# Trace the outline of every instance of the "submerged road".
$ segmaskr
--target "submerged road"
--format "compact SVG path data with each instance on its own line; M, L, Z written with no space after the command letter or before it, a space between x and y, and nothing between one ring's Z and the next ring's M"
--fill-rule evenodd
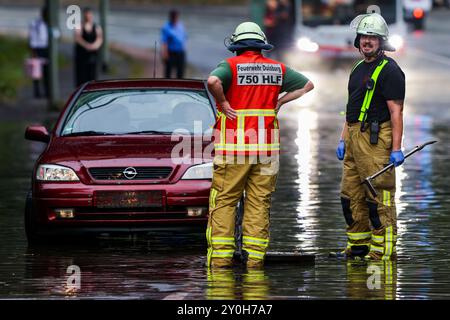
M369 264L328 260L328 252L345 246L345 225L340 206L339 191L342 164L335 158L335 148L344 118L339 113L345 109L347 77L352 61L329 61L297 54L290 57L289 63L309 77L317 88L309 95L284 107L280 113L283 149L281 170L273 202L270 250L297 250L318 255L315 266L269 266L263 271L246 272L238 269L209 273L203 266L205 255L204 234L176 234L160 232L144 236L130 235L100 238L98 242L67 245L57 244L35 248L27 247L22 221L25 195L29 187L32 165L42 149L42 144L23 141L23 133L28 121L1 122L0 129L0 228L0 298L36 298L179 299L433 299L450 298L450 214L449 180L450 116L450 44L448 40L450 11L433 12L426 32L408 34L406 53L393 56L405 72L407 80L407 96L405 104L405 132L404 145L407 150L428 140L437 139L438 143L413 156L397 171L398 249L398 262L374 263ZM204 66L201 77L226 55L221 41L243 17L234 15L216 24L213 18L193 15L184 17L190 32L190 62ZM118 29L111 29L111 36L138 44L147 43L149 48L165 16L147 13L112 12L111 22ZM75 291L67 286L67 267L77 265L81 271L81 288ZM5 28L3 17L9 16L10 10L24 11L15 20L18 26L30 11L18 8L0 8L0 28ZM382 284L379 288L372 288L366 283L374 269L380 271ZM141 27L144 22L154 28ZM127 37L133 31L136 37Z

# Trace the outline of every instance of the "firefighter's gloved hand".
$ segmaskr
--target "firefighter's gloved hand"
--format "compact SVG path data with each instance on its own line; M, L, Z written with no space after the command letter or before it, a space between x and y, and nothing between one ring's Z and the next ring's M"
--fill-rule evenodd
M390 157L390 163L393 163L395 167L399 166L400 165L404 162L404 158L405 159L402 151L400 150L396 151L392 151Z
M336 151L337 158L342 161L344 159L345 151L345 144L344 140L340 140L337 148Z

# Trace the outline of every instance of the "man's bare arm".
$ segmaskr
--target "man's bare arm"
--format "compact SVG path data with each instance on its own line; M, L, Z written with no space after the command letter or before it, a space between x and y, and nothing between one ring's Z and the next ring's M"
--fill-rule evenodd
M393 151L401 150L401 146L403 133L403 108L404 100L388 100L387 105L389 109L391 117L392 129L392 143Z
M304 87L300 89L290 92L289 92L278 100L276 111L278 112L281 106L286 103L299 98L310 91L314 89L314 84L310 81L308 81Z
M232 108L226 98L223 90L222 81L216 76L210 76L208 79L207 85L210 92L212 94L216 101L221 107L223 112L226 116L227 118L231 119L235 119L237 115L236 111Z

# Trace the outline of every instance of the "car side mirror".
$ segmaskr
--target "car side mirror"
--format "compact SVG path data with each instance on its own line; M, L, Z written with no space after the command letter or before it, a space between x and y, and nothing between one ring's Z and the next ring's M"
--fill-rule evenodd
M44 126L30 126L26 128L25 135L25 139L34 141L38 141L48 143L50 140L50 136L47 130Z

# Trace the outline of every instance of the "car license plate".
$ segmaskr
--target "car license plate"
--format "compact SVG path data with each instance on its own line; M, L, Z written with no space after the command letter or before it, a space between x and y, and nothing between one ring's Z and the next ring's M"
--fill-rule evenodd
M95 193L95 206L99 208L129 208L152 207L162 207L162 191L100 191Z

